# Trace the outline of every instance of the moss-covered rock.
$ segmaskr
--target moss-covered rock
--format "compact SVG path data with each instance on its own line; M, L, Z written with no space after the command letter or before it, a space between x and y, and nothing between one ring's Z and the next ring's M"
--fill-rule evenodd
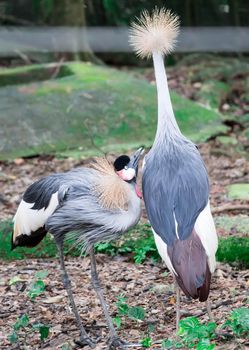
M11 158L36 154L79 149L84 153L97 153L95 148L100 148L104 151L111 148L115 150L117 144L122 144L126 149L143 144L148 146L152 144L155 135L157 112L155 87L144 80L138 79L127 73L106 67L93 65L85 63L71 63L64 65L64 76L59 78L35 83L8 86L0 88L0 102L1 106L0 119L1 124L0 135L0 159ZM210 137L226 130L225 126L221 122L220 115L180 96L173 92L172 97L175 113L181 129L183 133L195 142L203 142ZM9 76L17 74L24 74L24 68L2 73ZM38 70L40 75L42 66L26 67L28 73ZM67 76L66 72L72 74ZM44 69L47 71L47 64Z

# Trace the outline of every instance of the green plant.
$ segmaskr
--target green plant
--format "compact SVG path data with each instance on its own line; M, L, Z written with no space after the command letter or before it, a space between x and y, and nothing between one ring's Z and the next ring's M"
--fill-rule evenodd
M145 311L142 307L138 306L133 306L131 307L126 303L127 299L124 295L125 294L122 294L117 297L116 307L117 305L117 310L116 315L113 319L114 322L118 328L121 326L122 322L122 317L125 316L133 320L141 321L145 319Z
M141 345L145 348L150 348L151 344L152 346L152 341L151 337L148 336L146 337L141 340Z
M41 323L35 323L31 325L29 320L29 316L26 314L21 315L23 316L18 317L16 321L12 326L12 331L13 332L8 335L8 339L12 344L17 343L19 343L22 338L24 338L24 342L27 343L27 336L37 330L39 331L40 336L40 340L42 341L48 337L49 333L49 326L45 325Z
M27 343L26 337L35 331L38 331L40 335L40 340L42 341L48 337L49 333L49 326L45 325L42 323L36 323L30 324L29 318L29 314L23 314L22 316L18 317L16 321L12 327L12 333L8 335L8 340L12 343L19 343L22 338L24 338L24 342ZM35 299L39 295L43 293L45 289L45 284L41 278L45 278L48 274L48 270L43 270L35 273L34 280L31 282L29 290L27 294L31 299ZM9 280L9 286L20 281L20 277L16 276Z
M210 350L215 348L215 344L211 344L209 341L215 337L215 330L217 326L215 322L210 322L207 324L201 324L196 317L189 317L184 319L179 322L179 329L176 335L180 336L182 343L190 348L195 348L201 350L203 345L203 341L205 341L206 350Z
M42 271L40 271L35 274L35 278L32 282L30 286L29 290L27 294L31 299L35 299L38 296L43 293L46 287L44 281L41 279L44 278L48 275L48 271L44 270Z
M231 311L229 318L226 321L222 326L222 329L226 327L231 329L234 335L238 337L245 337L249 336L249 309L246 307L242 307Z

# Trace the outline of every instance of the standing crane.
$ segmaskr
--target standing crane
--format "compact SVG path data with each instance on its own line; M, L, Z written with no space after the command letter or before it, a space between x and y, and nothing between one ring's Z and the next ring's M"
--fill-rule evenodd
M176 282L177 301L176 306L177 312L176 323L178 328L180 316L180 287L186 296L203 301L207 301L210 288L211 275L215 269L215 255L218 243L215 227L209 205L209 183L206 167L195 144L182 135L175 118L171 102L164 63L164 55L172 51L179 29L179 18L168 10L156 8L151 15L146 10L142 13L140 18L132 24L130 35L130 42L138 56L143 58L152 56L153 60L156 80L158 104L158 118L156 136L152 148L144 158L142 181L143 195L148 216L153 232L157 248L162 258L175 278ZM208 302L206 302L208 314L211 318L211 312Z
M70 304L80 331L80 341L82 345L87 344L92 347L96 346L94 342L90 339L83 326L73 297L70 280L66 270L63 251L63 243L65 239L70 238L84 251L89 253L91 262L91 275L92 283L101 304L110 332L110 346L117 347L121 342L116 333L99 283L94 252L94 244L103 241L115 239L139 222L141 214L141 197L136 182L139 158L144 151L141 147L129 158L126 154L119 157L112 164L104 158L96 158L89 167L78 168L68 172L55 174L42 178L31 185L26 191L14 217L14 230L12 238L12 248L19 246L32 247L37 245L49 231L53 235L57 246L61 269L61 273L64 286L67 292Z

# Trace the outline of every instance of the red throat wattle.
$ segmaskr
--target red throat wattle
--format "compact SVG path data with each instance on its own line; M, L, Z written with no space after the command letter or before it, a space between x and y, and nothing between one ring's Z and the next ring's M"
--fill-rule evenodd
M142 198L142 194L138 187L137 183L135 186L135 190L137 195L141 200Z

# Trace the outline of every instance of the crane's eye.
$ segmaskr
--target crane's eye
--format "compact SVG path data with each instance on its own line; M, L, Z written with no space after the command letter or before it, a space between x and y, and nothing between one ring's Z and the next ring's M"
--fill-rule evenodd
M127 170L128 168L128 166L125 166L124 169Z

